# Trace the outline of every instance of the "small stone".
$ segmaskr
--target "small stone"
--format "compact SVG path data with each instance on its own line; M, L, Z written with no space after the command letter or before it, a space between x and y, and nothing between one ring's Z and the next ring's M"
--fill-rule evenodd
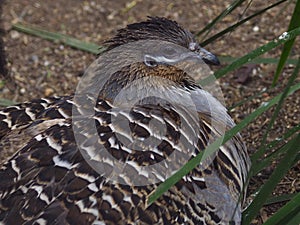
M116 12L114 11L108 15L107 18L109 20L113 20L116 14Z
M254 26L253 29L254 32L258 32L259 31L259 27L258 26Z
M24 45L28 45L29 41L27 36L25 36L24 35L23 40Z
M14 31L14 30L10 32L11 38L14 39L18 39L20 37L20 33L18 31Z
M21 88L20 91L21 94L25 94L26 93L26 89L25 88Z
M50 62L46 60L45 62L44 60L44 66L49 66Z

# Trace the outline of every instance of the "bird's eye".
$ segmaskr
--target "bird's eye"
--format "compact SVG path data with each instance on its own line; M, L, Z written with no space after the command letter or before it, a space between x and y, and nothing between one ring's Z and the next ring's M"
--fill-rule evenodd
M157 62L154 57L153 57L149 55L145 55L144 57L144 61L145 65L150 66L148 67L153 67L157 66Z

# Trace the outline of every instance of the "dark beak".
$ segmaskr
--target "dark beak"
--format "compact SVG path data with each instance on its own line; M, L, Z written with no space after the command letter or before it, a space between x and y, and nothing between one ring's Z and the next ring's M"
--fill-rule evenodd
M196 52L201 56L201 57L204 62L209 65L220 65L220 62L216 56L203 48L199 48L201 49Z

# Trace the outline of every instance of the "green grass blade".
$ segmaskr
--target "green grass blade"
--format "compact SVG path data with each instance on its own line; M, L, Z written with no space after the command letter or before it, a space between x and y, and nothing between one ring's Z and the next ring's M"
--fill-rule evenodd
M209 154L204 154L207 156L214 152L218 150L220 146L230 139L245 127L252 121L260 115L269 109L274 105L278 103L280 99L282 94L279 94L267 103L262 105L249 115L245 119L228 131L207 147L203 152L199 153L196 157L192 159L173 175L167 179L164 183L160 184L156 190L149 196L147 201L148 205L152 204L156 200L165 192L185 175L199 164L201 161L206 159L202 157L205 150ZM289 95L300 89L300 83L293 85L289 91Z
M262 14L271 9L287 1L288 0L281 0L255 13L236 23L229 27L228 27L220 32L211 37L204 41L199 45L204 46L212 42L221 37L227 33L232 31L241 25L257 16Z
M284 194L277 196L272 197L266 200L266 201L264 205L268 205L277 203L281 203L284 202L289 201L297 195L297 193L294 193L290 194Z
M265 146L267 140L268 134L272 127L275 122L275 121L278 116L286 97L290 87L291 87L297 77L299 73L300 67L300 57L299 57L297 66L296 67L293 72L293 73L289 79L286 87L283 92L282 96L274 112L263 136L260 147L256 153L252 156L252 163L255 163L258 159L262 157L262 156L265 152L266 149Z
M280 159L290 147L291 143L292 142L289 142L283 146L276 151L274 152L270 155L265 158L258 163L252 164L251 171L251 176L255 176L257 174L263 169L270 165L275 159Z
M255 58L276 47L299 35L300 35L300 28L297 28L293 30L288 32L287 33L283 39L280 35L280 37L256 49L223 68L217 71L212 75L200 81L200 85L204 86L211 83L215 81L215 78L219 78L232 71L240 67L245 64L250 62Z
M274 159L279 158L282 153L286 151L286 146L287 145L283 146L274 151L263 159L257 163L252 165L252 176L256 175L258 173L264 168L265 168L271 164ZM290 129L281 137L277 140L272 141L267 147L267 150L273 149L279 144L296 134L299 133L300 129L300 124L299 124ZM253 162L252 156L251 156L251 161ZM297 158L295 163L298 161Z
M205 32L207 32L206 35L207 35L213 26L220 21L229 14L235 9L242 4L245 0L236 0L228 6L225 10L209 23L200 31L197 34L196 32L196 36L199 36Z
M61 43L75 48L81 50L89 52L94 54L98 54L104 51L105 49L104 47L97 45L93 43L84 42L66 35L58 33L52 32L47 31L40 28L39 27L28 24L20 23L15 23L17 24L13 24L13 29L32 35L40 37L57 43Z
M235 104L227 108L227 109L229 112L235 108L244 104L245 103L250 101L260 96L264 93L268 92L271 89L267 90L269 89L265 89L251 96L246 99L242 100Z
M281 224L290 225L299 225L300 217L300 193L298 193L284 206L280 209L262 225L283 225ZM285 221L282 220L287 220Z
M277 67L272 84L272 86L275 86L282 71L287 59L294 44L295 38L295 37L291 39L284 44L280 59L279 63L278 63ZM300 27L300 0L297 0L292 17L289 25L288 30L289 31Z
M285 155L278 165L274 170L271 176L270 177L261 188L256 195L254 199L247 209L243 212L243 225L249 225L266 201L268 197L272 192L278 183L284 176L291 167L293 164L294 160L296 156L300 150L300 134L298 134L294 139L289 142L290 148L287 150Z
M278 135L278 138L277 138L271 142L267 145L267 150L272 149L273 149L279 144L286 140L290 137L296 133L300 131L300 124L297 125L291 128L284 134L280 137Z

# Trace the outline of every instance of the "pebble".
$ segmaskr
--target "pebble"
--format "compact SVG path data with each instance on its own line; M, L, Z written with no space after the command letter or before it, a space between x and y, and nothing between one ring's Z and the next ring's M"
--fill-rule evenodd
M21 94L25 94L26 93L26 89L25 88L21 88L20 91Z
M14 39L18 39L20 37L20 33L18 31L12 30L10 33L11 38Z
M253 29L254 32L258 32L259 31L259 27L258 26L254 26Z
M46 60L45 62L44 60L44 66L49 66L50 62Z

